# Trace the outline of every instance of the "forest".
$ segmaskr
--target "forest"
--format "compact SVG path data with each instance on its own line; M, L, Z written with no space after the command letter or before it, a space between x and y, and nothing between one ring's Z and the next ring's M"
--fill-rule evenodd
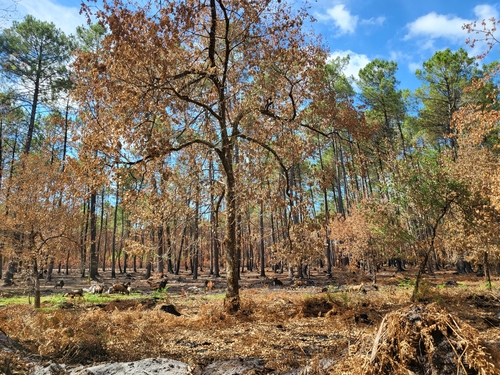
M89 26L77 28L76 35L67 35L54 25L28 16L1 31L0 38L0 232L0 276L8 283L16 273L32 281L36 307L40 307L40 274L49 281L54 273L78 269L82 277L96 278L100 271L111 270L112 276L143 268L148 279L153 273L176 275L184 268L196 280L202 271L216 278L225 275L224 309L233 314L241 308L239 279L242 273L254 270L264 277L269 269L301 279L307 278L313 268L322 269L328 277L335 269L349 267L375 278L383 265L418 269L413 298L417 295L422 275L441 269L483 273L488 287L500 270L500 197L498 63L482 64L483 59L496 46L494 18L466 25L470 38L459 51L439 50L414 73L422 84L414 91L399 87L396 62L375 59L359 71L358 79L344 75L349 58L331 59L319 36L306 31L307 9L295 9L283 1L259 0L149 1L140 6L120 0L85 3L82 10L89 18ZM478 58L469 56L467 49L478 40L486 41L489 48Z

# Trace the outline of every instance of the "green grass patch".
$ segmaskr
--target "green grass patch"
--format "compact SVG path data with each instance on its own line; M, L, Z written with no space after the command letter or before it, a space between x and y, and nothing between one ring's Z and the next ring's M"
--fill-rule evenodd
M95 304L105 303L116 300L123 299L123 300L132 299L151 298L151 296L143 295L138 292L130 293L129 295L113 294L98 294L84 293L83 298L75 297L76 298L67 297L63 297L66 292L62 292L48 296L41 296L41 304L45 304L44 308L51 308L46 306L49 305L58 306L65 302ZM34 298L32 294L29 299L27 295L12 295L14 296L0 297L0 306L15 305L27 305L31 302L32 305Z
M13 305L28 305L29 303L33 304L34 298L32 294L29 298L28 295L16 295L9 297L0 297L0 306ZM60 294L56 294L51 296L41 296L41 303L53 304L55 305L63 302L65 298Z
M138 292L135 292L128 295L116 294L109 294L105 293L101 294L93 294L89 293L84 295L83 300L88 303L93 304L104 303L117 300L137 299L142 298L152 298L146 295L142 295ZM67 298L67 300L71 300L71 298ZM77 300L79 298L74 298Z
M415 285L415 280L413 280L409 278L405 278L398 281L398 287L401 288L406 289L413 288Z
M225 293L218 293L216 294L207 294L202 297L207 300L220 300L225 298Z
M0 297L0 306L12 305L17 304L28 304L28 296L13 296L11 297ZM30 298L33 299L33 297Z

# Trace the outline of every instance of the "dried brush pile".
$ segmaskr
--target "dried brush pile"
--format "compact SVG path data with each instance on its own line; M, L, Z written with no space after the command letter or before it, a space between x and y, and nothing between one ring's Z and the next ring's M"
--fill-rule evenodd
M480 344L478 330L432 304L427 306L419 305L413 305L387 314L384 318L375 337L371 358L365 364L365 375L399 374L468 375L477 374L483 375L500 373L492 364L491 357Z

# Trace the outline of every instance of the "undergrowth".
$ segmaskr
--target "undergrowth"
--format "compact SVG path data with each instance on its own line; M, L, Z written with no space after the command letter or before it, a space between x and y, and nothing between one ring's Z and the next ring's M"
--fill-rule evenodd
M206 365L217 360L252 357L266 360L266 366L280 371L316 363L319 358L327 358L346 374L357 374L370 352L375 335L386 314L409 305L410 290L396 286L386 288L384 292L372 291L365 294L348 292L303 293L287 290L265 291L246 289L241 291L241 310L233 315L224 314L223 293L182 296L174 296L164 292L151 296L138 295L86 296L82 299L69 300L57 294L47 301L44 309L36 310L28 304L13 304L0 308L0 326L8 336L17 341L29 351L55 361L71 364L83 364L93 361L130 361L154 357L179 359L191 365ZM463 288L440 288L424 282L421 297L435 302L438 295L441 306L460 313L468 322L477 319L478 313L464 308ZM161 309L167 304L173 304L181 315L175 316ZM4 365L13 367L16 361L11 358L4 360ZM483 293L478 286L475 291Z

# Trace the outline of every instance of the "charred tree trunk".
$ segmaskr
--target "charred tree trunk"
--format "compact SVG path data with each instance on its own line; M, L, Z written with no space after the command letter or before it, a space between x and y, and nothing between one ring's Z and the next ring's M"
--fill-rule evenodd
M265 271L265 254L264 227L264 205L262 201L261 200L260 207L259 223L260 235L260 274L261 278L266 276Z
M167 222L166 226L166 230L167 250L167 271L168 273L173 274L174 272L173 268L172 255L173 252L172 247L171 232L170 227Z
M117 181L116 191L115 198L115 205L113 223L112 244L112 251L111 272L111 276L112 278L116 278L116 240L117 222L118 214L119 192L119 182Z
M36 308L40 308L41 306L41 300L40 285L40 281L38 267L36 259L35 258L33 266L34 284L34 307Z
M85 223L83 229L82 227L82 231L80 239L80 260L81 264L80 265L81 277L83 278L85 277L86 265L86 258L87 254L86 247L88 229L89 223L89 219L87 207L87 203L85 200L84 205L84 213Z
M179 275L181 262L182 253L186 236L187 234L187 226L184 226L183 231L181 237L181 241L180 241L178 253L176 258L175 275Z
M97 232L96 204L96 195L93 191L90 196L90 267L89 271L91 280L96 280L98 275L98 261L96 244Z
M492 288L491 279L490 275L490 271L488 255L489 255L487 251L484 251L483 255L484 271L487 287L490 291Z
M164 240L164 232L163 225L160 225L157 230L158 234L157 258L157 273L161 275L163 275L164 271L164 260L163 256Z
M192 266L193 280L198 280L198 273L199 251L199 208L200 204L199 199L199 189L197 186L197 195L195 205L195 212L193 234L193 259Z
M107 232L108 224L108 213L106 209L106 212L104 220L104 229L105 233L104 240L103 248L102 267L102 271L104 272L106 268L106 258L107 252L108 236Z

